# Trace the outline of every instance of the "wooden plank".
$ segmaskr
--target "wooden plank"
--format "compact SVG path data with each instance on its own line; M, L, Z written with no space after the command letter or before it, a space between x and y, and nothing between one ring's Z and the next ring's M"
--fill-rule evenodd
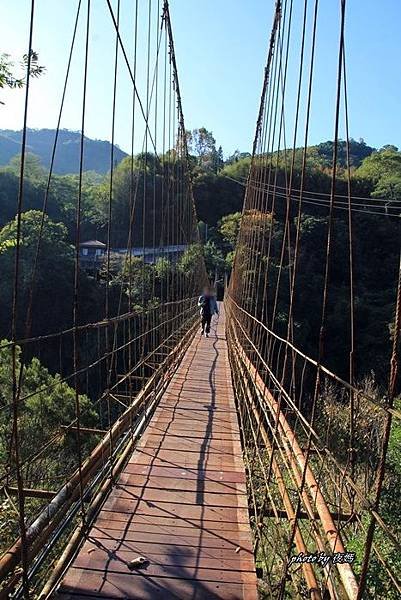
M227 421L234 414L234 424L236 421L236 410L230 408L229 402L222 402L216 403L211 407L205 403L203 398L201 395L197 400L194 394L188 394L188 397L181 396L178 400L174 398L166 398L159 404L160 408L165 408L166 412L179 410L180 414L184 411L188 410L192 412L208 419L212 419L210 414L213 410L214 415L218 418L226 417Z
M192 417L191 422L191 431L193 431L194 435L199 435L200 431L204 436L206 433L211 436L211 438L215 437L226 436L226 438L231 436L233 432L233 426L229 422L225 425L214 423L208 432L207 423L202 419ZM156 419L155 424L159 427L165 426L163 427L170 433L174 433L184 431L188 438L188 416L183 418L179 415L174 417L173 421L171 417L164 417Z
M202 536L210 534L219 537L231 537L243 532L249 534L249 528L241 524L234 522L214 521L210 519L207 524L196 519L188 519L184 520L166 515L162 516L158 516L142 514L135 514L135 519L133 513L119 512L115 512L103 509L95 523L106 521L116 526L120 526L124 523L124 529L128 531L131 526L160 526L160 531L166 527L175 528L180 531L185 530L193 531L193 535L198 535L202 531Z
M176 528L172 527L147 524L136 524L132 525L123 522L113 521L103 521L99 519L91 531L90 539L106 539L120 542L123 536L123 543L128 542L136 542L167 545L171 544L197 547L202 536L202 547L209 548L229 549L236 552L244 551L252 554L252 546L249 542L249 536L243 532L230 532L229 537L225 534L216 535L216 533L198 529L198 535L195 535L196 531L187 527L180 527Z
M190 582L192 589L199 589L199 585L205 584L205 590L210 590L209 583L217 590L222 589L228 584L251 584L254 575L250 572L237 573L231 570L223 571L216 569L197 568L195 576L191 569L166 565L166 567L157 567L132 571L127 568L122 573L122 566L120 571L109 570L105 572L102 568L98 569L83 569L71 567L69 571L71 583L62 585L67 592L75 588L80 593L89 593L100 592L104 594L109 587L108 583L117 591L123 592L123 595L118 597L137 599L137 594L145 582L154 579L163 581L175 579L178 593L184 580ZM209 596L197 596L203 599L209 600ZM184 600L183 596L179 596L180 600ZM220 596L224 597L231 598L231 596ZM99 597L106 597L100 594Z
M153 475L150 479L144 475L134 475L124 472L119 479L119 485L130 488L130 486L140 486L142 487L146 485L147 489L165 489L169 491L173 490L188 491L196 491L198 487L199 483L198 479L190 479L180 478L174 479L170 477L157 476ZM246 495L246 485L241 483L231 483L224 481L215 481L203 478L204 491L221 494L229 494Z
M250 531L244 467L236 412L228 362L223 313L214 336L208 339L198 337L194 339L177 372L173 377L147 429L89 532L87 539L65 575L58 594L60 599L107 598L182 600L204 599L257 600L257 589ZM150 561L146 569L130 570L130 561L140 555L145 556Z
M222 383L218 385L209 383L205 385L195 384L193 386L177 385L173 385L166 393L163 399L163 404L169 400L178 404L192 399L198 401L202 401L203 398L207 398L210 394L212 384L214 397L212 401L213 406L217 406L221 405L226 407L230 407L229 399L226 394L227 383Z
M199 504L199 495L201 499L202 506L225 507L236 507L247 508L247 497L243 494L228 493L224 494L204 491L203 481L198 483L197 489L190 491L184 491L175 489L169 490L147 486L143 487L139 486L129 486L131 487L120 486L116 487L114 494L115 498L152 503L153 505L178 503L191 506L195 504ZM160 490L163 490L162 495Z
M110 511L140 514L156 517L157 516L167 516L184 520L211 521L215 521L244 523L248 523L248 510L239 508L212 506L204 506L203 504L189 505L178 502L173 503L169 502L164 503L161 501L157 503L119 498L113 494L106 502L104 508Z
M241 462L234 454L220 453L209 453L208 450L196 452L177 450L166 450L162 448L155 451L151 448L141 447L136 450L136 460L137 464L148 464L161 465L165 463L182 467L194 467L198 466L200 462L207 463L207 466L215 470L220 470L225 467L229 467L234 471L237 467L242 470ZM206 463L203 467L206 468Z
M161 435L165 436L167 435L172 438L188 438L188 429L184 426L180 428L174 425L169 426L167 422L167 432L166 428L159 419L159 424L154 423L150 423L147 429L148 434ZM210 434L210 440L223 441L240 441L240 435L236 436L233 431L217 432L212 427L212 431ZM191 434L191 440L196 442L204 440L205 432L205 426L197 428L193 428Z
M209 470L184 469L179 466L161 466L147 465L128 463L124 471L125 473L149 475L162 476L176 478L193 479L197 480L202 478L206 480L219 482L218 481L242 483L245 482L245 476L244 472L240 472L230 471L229 469L221 470L217 470L207 469Z
M256 584L249 584L224 582L207 579L192 579L161 577L148 577L141 573L136 577L131 574L120 574L110 573L104 580L102 572L92 572L70 569L70 582L58 593L59 600L81 600L90 598L150 600L191 600L195 598L202 600L257 600Z
M187 545L163 544L152 544L144 542L123 542L92 537L85 544L73 564L74 568L91 571L95 570L111 572L131 573L130 562L138 556L145 555L149 562L148 568L142 570L149 576L179 576L181 572L184 578L191 578L196 576L196 572L201 569L211 571L214 579L220 579L223 571L230 571L230 581L237 581L242 578L246 579L248 573L252 573L254 566L252 554L244 551L236 553L235 549L207 548L200 552L198 548ZM132 570L134 575L138 574L139 570Z
M157 448L163 444L164 449L184 450L188 449L188 450L197 452L202 447L211 452L215 451L220 453L225 451L229 452L233 447L233 443L231 439L224 440L208 438L205 441L204 437L188 439L187 434L185 437L172 434L159 434L150 433L141 439L140 445L148 447Z
M242 452L239 441L212 439L208 434L202 439L191 439L179 437L172 435L161 435L157 436L152 434L144 436L137 447L147 449L151 448L154 453L162 448L165 450L172 450L177 452L182 451L202 453L240 457Z
M156 423L166 422L164 423L179 421L184 421L188 427L189 422L202 424L204 426L208 424L208 413L200 409L198 410L190 409L184 410L171 408L171 409L164 407L162 415L158 413L155 415ZM220 428L231 431L236 429L237 423L235 416L227 414L226 416L222 410L219 414L214 414L213 419L210 418L211 424L209 424L214 430L218 430Z

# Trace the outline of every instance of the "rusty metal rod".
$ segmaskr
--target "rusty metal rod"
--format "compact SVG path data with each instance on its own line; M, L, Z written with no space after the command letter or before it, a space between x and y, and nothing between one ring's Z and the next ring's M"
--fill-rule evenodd
M311 469L309 465L305 465L305 457L300 447L292 430L282 412L280 412L278 434L282 437L283 443L288 440L301 470L306 467L306 483L312 496L330 548L333 553L345 551L339 533ZM235 336L235 350L244 365L246 370L252 378L254 386L258 388L259 392L273 416L277 418L278 404L267 387L254 366L245 353L237 336ZM343 585L349 599L353 600L356 598L358 587L354 574L350 565L345 563L336 565Z
M284 505L287 519L291 524L295 519L295 512L283 478L279 467L274 457L272 458L272 467L277 483L278 489ZM308 587L309 597L313 600L321 600L321 596L312 565L309 563L303 563L302 566L304 577ZM249 391L249 402L252 413L269 454L273 452L267 433L261 421L260 416L252 399L252 395ZM299 553L307 553L305 542L299 527L296 527L295 538L295 543ZM245 386L249 389L246 380L246 375L241 368L244 379Z
M330 548L333 553L339 552L344 554L345 550L340 535L335 524L310 466L306 464L305 456L298 444L296 437L290 426L282 413L279 413L279 422L280 426L278 431L280 436L284 435L290 443L300 468L305 469L306 475L306 483L314 500L318 514L327 538ZM252 377L273 416L277 416L278 404L268 389L252 363L248 358L243 350L239 346L238 350L245 365ZM358 585L354 574L350 565L346 563L336 565L342 582L349 599L356 599L358 591Z

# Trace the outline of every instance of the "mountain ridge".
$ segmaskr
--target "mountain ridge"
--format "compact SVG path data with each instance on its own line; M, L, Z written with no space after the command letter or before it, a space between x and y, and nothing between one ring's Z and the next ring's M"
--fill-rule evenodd
M61 175L79 172L81 132L61 128L59 132L53 171ZM94 171L100 174L106 174L110 169L111 142L103 140L93 139L85 136L84 140L84 171ZM49 169L56 130L47 128L39 129L28 128L27 133L26 151L39 157L44 168ZM21 152L22 130L0 129L0 166L6 166L12 158ZM128 155L114 144L114 163L117 164Z

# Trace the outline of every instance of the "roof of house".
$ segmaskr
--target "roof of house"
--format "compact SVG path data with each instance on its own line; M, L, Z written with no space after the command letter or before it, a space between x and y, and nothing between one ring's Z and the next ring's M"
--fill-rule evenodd
M80 246L85 247L104 248L106 248L106 244L103 243L97 240L91 240L87 241L80 243Z

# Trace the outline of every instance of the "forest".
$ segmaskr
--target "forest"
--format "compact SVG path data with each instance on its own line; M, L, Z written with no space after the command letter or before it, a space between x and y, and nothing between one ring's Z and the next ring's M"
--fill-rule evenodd
M384 378L388 352L393 294L392 284L397 268L397 260L392 251L399 234L397 198L401 197L401 152L391 144L377 151L362 141L350 141L350 159L353 196L363 200L355 200L354 229L354 255L356 278L357 325L359 332L359 377L365 376L369 367L380 380ZM28 302L29 278L35 254L34 250L40 226L44 197L47 202L37 284L32 302L32 335L50 333L70 326L74 260L75 226L75 206L78 187L78 174L52 174L51 180L37 155L27 153L25 164L21 301L24 308ZM212 281L223 281L229 274L240 223L245 183L251 160L249 154L237 151L225 160L211 132L203 128L188 133L193 175L193 189L199 223L199 233L208 272ZM123 158L113 170L111 249L127 247L127 226L130 216L129 193L130 179L134 173L138 192L130 244L134 247L164 245L160 235L166 215L161 214L163 171L178 169L172 150L159 161L151 154ZM321 263L319 252L324 252L323 239L327 216L327 200L331 179L332 142L325 142L307 149L306 198L302 218L303 241L302 250L305 257L300 275L306 288L317 286L322 274L315 267ZM16 199L18 194L20 156L16 155L0 171L0 293L3 304L0 316L0 339L8 339L12 297ZM83 174L81 225L80 239L107 242L109 176L89 171ZM104 281L101 271L95 276L81 269L80 282L83 299L80 309L81 323L101 317L104 306ZM135 306L154 301L150 282L154 276L159 284L166 275L163 261L140 268L140 259L136 259L131 303ZM346 367L340 363L342 336L342 322L347 300L342 294L347 282L337 280L334 273L334 288L339 300L333 320L333 347L330 356L331 366L341 372ZM339 197L336 236L346 236L346 211L341 210L347 193L345 143L340 141L337 193ZM317 307L303 306L300 298L298 315L301 347L308 351L314 347L317 323L313 319ZM277 198L276 205L274 243L278 244L282 234L281 224L285 205L283 198ZM285 152L271 160L277 163L275 184L284 188L285 158ZM121 271L121 262L117 258L112 261L113 270L111 287L116 289L127 274ZM301 149L295 155L294 191L299 187ZM175 269L185 269L197 249L188 250ZM58 370L50 356L43 365L53 372ZM143 207L146 202L149 225L142 226ZM157 240L149 224L156 219ZM347 250L344 243L344 255L336 257L341 263ZM285 300L279 311L286 313ZM24 325L22 319L18 326L21 333ZM313 190L314 198L307 196Z
M378 150L361 141L351 140L349 160L354 208L355 317L358 334L355 378L360 381L367 379L379 395L387 379L398 259L393 250L399 239L399 212L401 192L401 152L391 144ZM193 177L193 187L201 245L188 248L174 266L162 259L146 265L139 257L132 260L129 273L117 253L111 252L110 316L129 310L138 311L155 307L163 300L163 289L174 284L175 279L190 272L201 251L204 256L210 280L221 285L229 278L240 224L245 185L251 162L251 154L238 152L225 159L212 134L205 127L187 133ZM25 170L20 283L20 316L17 322L18 340L26 330L25 314L30 305L30 336L43 335L71 328L76 224L75 208L80 176L76 172L50 175L38 155L27 153ZM174 185L180 166L173 148L159 159L149 153L123 157L113 169L112 226L110 233L111 249L127 247L127 224L130 218L130 188L133 176L138 194L133 218L131 245L141 247L168 244L168 229L173 226L173 206L170 214L163 214L166 173ZM313 354L318 336L320 299L311 305L312 290L321 288L325 232L327 228L327 199L330 192L333 143L329 141L307 148L307 168L304 181L305 201L302 216L302 244L298 288L309 291L295 301L296 344L306 353ZM70 422L74 414L74 389L61 378L61 361L68 372L71 341L67 339L62 361L53 347L36 345L25 352L23 395L29 398L22 427L26 445L22 447L22 458L37 441L51 435L55 423ZM12 304L16 230L15 216L19 182L20 155L15 155L0 170L0 293L3 302L0 317L0 408L6 408L11 388L10 319ZM109 213L110 173L104 174L91 170L83 173L81 228L81 240L107 241ZM325 358L327 366L345 377L348 369L344 344L348 344L346 322L349 299L342 269L333 269L332 293L336 300L332 305L329 321L331 343ZM100 320L104 314L106 276L101 266L95 273L81 268L79 322L84 323ZM337 180L336 242L337 253L335 263L344 264L347 252L347 211L343 210L347 192L347 160L345 143L340 141ZM104 373L94 386L89 380L81 397L82 423L89 428L97 422L95 400L105 381ZM275 206L268 218L274 221L273 245L278 253L283 233L285 198L285 193L275 199ZM275 188L285 190L288 158L283 150L269 159L274 166ZM284 283L276 311L275 331L285 335L288 291ZM6 411L2 410L0 418L0 463L7 463L9 427ZM396 430L391 440L392 482L399 482L401 472L396 457L400 434ZM75 465L75 440L70 437L58 449L65 465ZM294 199L299 192L302 154L300 149L295 152L293 181ZM37 240L43 227L36 286L32 293L30 275L34 265ZM366 436L375 415L364 415L366 422L359 438L361 457L367 453ZM95 358L93 338L87 338L80 351L88 363ZM16 525L8 519L2 522L5 545L13 539ZM51 460L39 468L51 472L53 485L57 483L59 461ZM392 523L396 517L391 489L385 497L385 510ZM332 428L341 439L341 414L340 410ZM52 394L32 394L38 387L52 388ZM274 278L278 264L273 261L269 267ZM146 202L149 224L142 222ZM45 218L41 221L44 197L46 201ZM290 218L296 219L296 201Z

